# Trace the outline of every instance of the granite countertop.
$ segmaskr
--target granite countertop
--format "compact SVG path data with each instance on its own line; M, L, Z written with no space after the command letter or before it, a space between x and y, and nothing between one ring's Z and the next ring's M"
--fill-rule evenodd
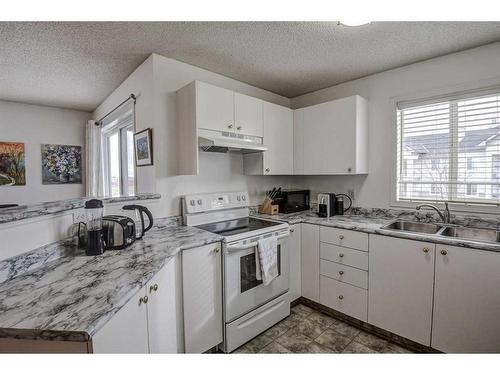
M84 207L85 202L93 197L84 197L82 198L77 198L48 202L26 205L21 205L16 207L6 208L0 208L0 224L7 223L30 218L58 213L70 210ZM151 193L142 193L134 196L126 196L102 198L96 198L101 200L106 204L132 201L157 199L161 198L161 194Z
M37 256L19 257L4 261L0 265L0 277L3 269L9 269L10 275L0 282L0 338L12 338L87 341L102 327L171 259L182 250L217 242L223 239L219 236L196 228L176 225L157 225L141 239L125 250L106 251L103 255L91 257L87 256L73 245L60 245L64 248L59 250L59 257L52 255L52 260L46 246Z
M382 209L364 210L356 209L353 213L327 218L318 217L313 211L304 211L297 213L272 215L253 213L252 216L272 220L286 222L290 224L306 223L358 231L373 234L377 234L400 238L422 241L426 241L440 244L463 247L482 250L500 252L500 244L469 240L455 238L432 234L406 232L383 229L380 229L386 225L397 219L416 221L434 222L436 219L433 214L426 213L422 214L415 214L415 212L387 210ZM481 227L498 228L497 220L486 221L470 216L464 217L454 217L455 224L460 225L467 225Z

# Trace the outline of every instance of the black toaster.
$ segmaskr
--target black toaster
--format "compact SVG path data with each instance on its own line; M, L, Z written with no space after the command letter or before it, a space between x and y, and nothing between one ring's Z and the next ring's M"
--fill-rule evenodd
M102 233L105 250L118 250L123 249L131 245L135 240L135 224L133 220L127 216L115 215L108 215L103 217L103 229Z

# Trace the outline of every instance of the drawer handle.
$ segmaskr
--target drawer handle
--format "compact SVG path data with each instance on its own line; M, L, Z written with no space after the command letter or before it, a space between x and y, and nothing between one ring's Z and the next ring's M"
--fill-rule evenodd
M158 284L153 284L155 285L150 286L149 290L151 294L153 291L157 291L159 287L158 288Z
M340 272L339 270L339 275L343 275L344 273L345 272L341 270Z
M341 252L339 255L340 258L343 258L344 256L343 252L342 254Z
M237 130L241 130L242 128L242 126L237 126Z
M343 300L344 296L343 298L343 295L339 295L338 298L339 300Z
M430 249L428 248L423 248L423 252L425 253L429 253Z
M443 249L443 250L440 251L440 252L443 256L447 255L447 251Z
M232 123L231 125L230 123L228 126L229 129L232 129L233 127Z
M344 239L344 235L339 235L339 239L342 240Z
M142 297L139 300L139 305L143 304L142 303L146 304L148 301L148 297L146 296Z

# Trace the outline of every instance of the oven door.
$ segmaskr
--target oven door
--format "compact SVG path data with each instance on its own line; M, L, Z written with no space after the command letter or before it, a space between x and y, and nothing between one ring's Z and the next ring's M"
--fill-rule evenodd
M228 323L288 291L289 287L289 258L288 249L286 249L286 239L289 233L287 228L286 234L278 234L278 261L279 275L268 285L263 285L262 281L256 279L255 271L256 271L255 255L256 243L258 238L245 241L241 241L230 243L225 246L224 261L225 321Z

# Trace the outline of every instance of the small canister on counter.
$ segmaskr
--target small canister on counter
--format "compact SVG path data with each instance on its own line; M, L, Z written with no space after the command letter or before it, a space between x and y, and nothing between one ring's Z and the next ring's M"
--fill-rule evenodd
M85 225L86 231L86 244L85 249L86 255L92 256L102 254L104 251L104 245L102 235L103 201L96 199L91 199L85 203L85 209L86 221Z

